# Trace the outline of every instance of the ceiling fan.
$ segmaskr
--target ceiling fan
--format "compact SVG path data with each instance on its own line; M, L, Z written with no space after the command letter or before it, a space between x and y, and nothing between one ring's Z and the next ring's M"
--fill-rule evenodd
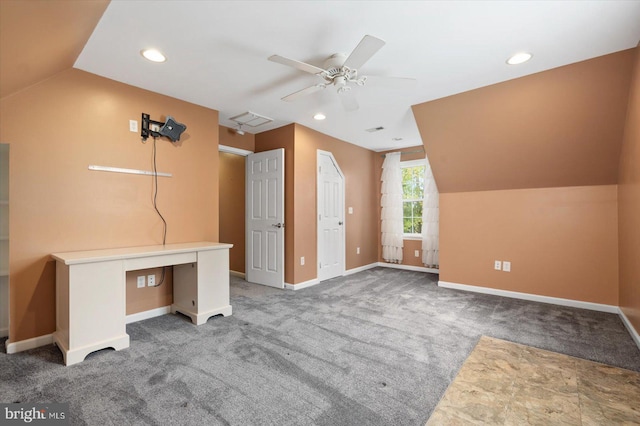
M381 48L386 44L383 40L366 34L353 51L348 55L341 53L334 54L325 61L322 68L303 62L276 55L269 56L268 60L295 68L299 70L319 76L324 82L310 86L283 97L283 101L294 101L304 96L332 86L336 87L336 91L344 107L348 111L358 110L359 106L351 90L351 85L365 86L368 76L358 76L358 69L362 66ZM384 77L385 80L394 81L401 84L415 82L415 79L407 78Z

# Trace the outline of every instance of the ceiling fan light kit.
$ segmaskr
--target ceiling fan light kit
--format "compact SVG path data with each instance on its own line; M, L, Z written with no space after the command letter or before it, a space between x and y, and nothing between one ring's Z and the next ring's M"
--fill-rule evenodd
M352 85L365 86L368 76L358 76L358 69L362 66L381 48L386 44L383 40L366 34L350 55L339 53L331 55L324 63L322 68L309 64L277 55L270 56L268 60L295 68L301 71L316 75L325 81L322 83L313 85L290 94L282 98L283 101L294 101L300 98L330 86L334 86L344 107L348 112L359 108L358 102L351 91ZM401 78L396 80L413 83L414 79ZM396 79L392 77L380 77L383 78Z

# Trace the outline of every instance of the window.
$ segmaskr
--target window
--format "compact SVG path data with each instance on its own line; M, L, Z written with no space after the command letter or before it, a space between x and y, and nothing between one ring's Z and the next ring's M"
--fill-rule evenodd
M403 224L405 237L421 237L422 229L422 212L424 193L424 180L425 164L424 160L414 160L401 162L402 181L403 191Z

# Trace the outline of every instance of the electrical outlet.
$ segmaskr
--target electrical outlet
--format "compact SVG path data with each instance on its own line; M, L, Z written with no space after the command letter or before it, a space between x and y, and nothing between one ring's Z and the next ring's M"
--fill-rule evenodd
M356 252L356 254L360 254L360 247L357 247Z
M497 260L495 260L494 263L494 269L497 270L501 270L501 265L502 267L501 261Z
M137 120L130 120L129 123L130 127L130 131L133 132L137 132L138 130L138 124Z
M155 275L153 274L147 276L147 282L149 287L151 287L155 286Z
M502 270L506 272L510 272L511 270L511 262L509 261L503 261L502 264Z
M160 126L157 124L151 123L149 127L150 130L156 132L158 132L160 130Z
M303 266L305 265L305 257L301 257L300 260L300 265Z
M419 257L419 250L415 250L414 255L415 257Z
M138 276L137 279L137 288L144 288L145 286L145 277L143 276Z
M348 214L353 214L353 207L348 207Z

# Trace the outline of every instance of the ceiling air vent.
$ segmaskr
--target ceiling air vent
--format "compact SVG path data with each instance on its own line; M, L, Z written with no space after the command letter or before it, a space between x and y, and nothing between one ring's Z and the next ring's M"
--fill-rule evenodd
M240 125L246 125L252 127L256 127L273 121L273 119L248 111L242 114L228 118Z
M365 129L366 132L371 132L369 133L377 132L385 129L384 128L383 126L378 126L373 128Z

